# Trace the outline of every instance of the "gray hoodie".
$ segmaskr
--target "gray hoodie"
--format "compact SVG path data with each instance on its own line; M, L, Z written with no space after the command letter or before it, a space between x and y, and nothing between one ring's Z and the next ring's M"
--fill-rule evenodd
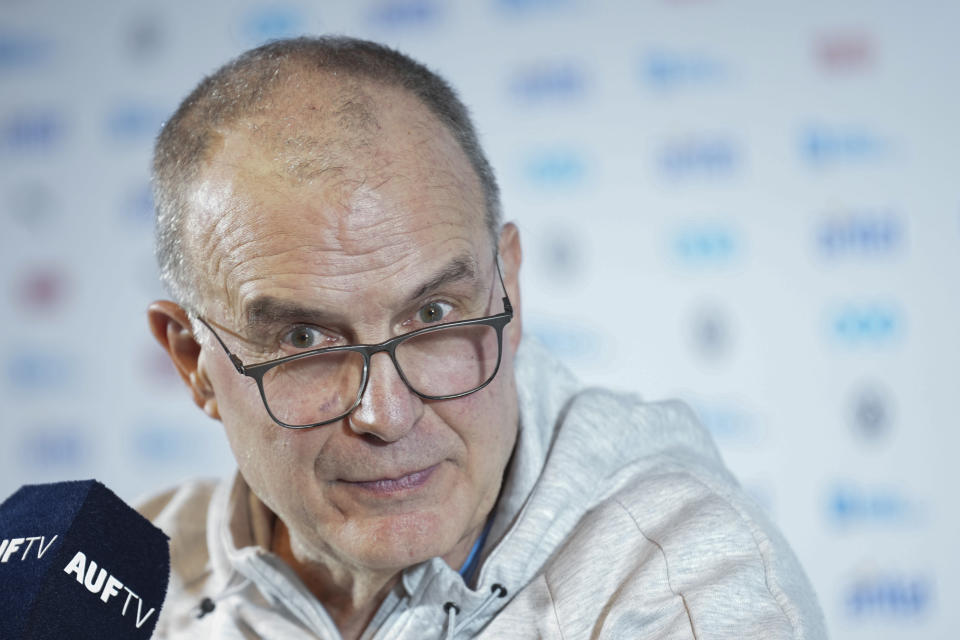
M408 568L380 607L364 634L364 639L491 638L731 639L826 638L824 621L812 588L786 542L725 468L709 436L686 407L677 402L644 403L634 396L584 388L545 349L525 338L515 361L521 416L518 441L472 586L438 557ZM172 577L155 636L172 640L224 638L341 638L329 615L288 566L269 551L272 516L238 475L220 484L193 482L146 502L140 510L171 536ZM215 602L214 611L197 619L203 597Z

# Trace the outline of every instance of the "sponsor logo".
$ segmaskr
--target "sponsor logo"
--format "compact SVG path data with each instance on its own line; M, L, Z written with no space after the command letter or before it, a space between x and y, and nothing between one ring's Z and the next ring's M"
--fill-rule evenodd
M51 58L53 47L49 39L33 34L27 34L11 32L0 32L0 69L9 69L30 68L44 63Z
M727 176L733 173L740 163L739 151L733 141L726 137L710 136L690 136L673 140L663 145L658 154L658 164L663 174L673 178L720 176Z
M723 64L714 58L702 54L661 51L646 53L641 62L641 76L653 88L666 90L695 85L714 83L724 80L728 74Z
M297 8L286 6L272 6L253 9L242 20L241 30L244 38L251 43L259 43L271 40L294 36L304 31L305 22L301 11Z
M115 106L107 115L105 124L106 132L111 138L119 140L134 139L153 139L158 132L166 116L165 112L147 105L129 103Z
M9 153L35 151L47 152L62 144L66 130L66 126L61 116L51 109L38 108L34 110L15 112L0 120L0 151Z
M861 162L874 159L886 152L888 144L877 135L862 127L852 126L848 127L811 125L802 130L800 136L800 153L810 164L818 167L843 162Z
M12 555L15 561L17 559L15 554L20 555L19 561L22 562L31 559L30 552L35 542L39 542L35 551L37 560L41 559L49 550L58 537L57 533L46 543L46 536L40 536L20 537L0 540L0 563L8 563ZM25 547L22 544L27 543Z
M919 514L916 506L895 489L880 487L860 487L849 481L837 484L828 490L826 502L828 519L836 525L849 526L858 524L869 525L883 525L903 523L915 520Z
M138 60L146 60L156 57L163 49L165 38L161 15L149 13L134 18L129 25L125 37L125 45L127 53L131 58Z
M510 94L521 103L536 104L547 102L564 102L577 99L585 95L587 82L585 73L577 65L567 62L552 62L536 64L520 70L515 73L509 87Z
M560 230L555 227L546 232L539 246L538 256L540 260L538 266L543 278L553 280L567 285L583 272L583 259L580 240L576 234L569 230Z
M170 463L195 459L196 448L195 446L196 440L186 432L179 431L167 424L146 423L137 428L133 437L132 444L134 453L139 459L162 463Z
M879 345L888 343L903 334L905 322L899 306L891 303L878 302L863 304L846 304L834 311L831 316L830 325L833 336L844 343L852 345Z
M675 256L683 263L695 266L715 265L729 262L740 251L740 243L737 232L732 228L718 224L707 224L703 225L691 225L674 232L671 243Z
M376 26L391 27L399 27L429 25L438 22L441 15L441 7L435 2L424 0L396 0L374 4L368 15L369 22Z
M97 562L92 559L88 559L84 551L77 551L73 557L64 568L64 572L69 575L73 574L79 584L83 586L91 593L99 596L100 601L106 605L112 597L120 596L116 606L123 601L119 615L126 617L129 607L131 614L131 622L138 630L155 612L157 608L153 607L144 613L143 600L134 592L122 582L102 567L98 568ZM136 601L136 612L130 605L132 599ZM121 588L126 592L125 598L120 592Z
M580 154L572 150L555 149L543 151L533 155L526 164L525 173L529 181L536 186L550 188L577 185L583 181L586 173L586 165Z
M864 576L855 580L845 589L844 600L844 608L848 617L861 620L870 619L915 618L924 614L932 608L935 592L933 580L924 574L906 575L892 573L885 575Z
M816 58L819 65L823 70L830 72L844 72L863 71L873 66L876 57L874 44L870 34L860 31L843 31L823 34L817 37L814 44Z
M831 258L885 255L898 250L903 243L904 233L902 220L890 211L854 211L834 215L821 222L817 227L816 236L817 245L822 255Z
M83 429L77 425L65 425L63 426L41 426L32 428L24 432L18 446L21 454L20 458L25 466L37 468L55 468L74 467L85 461L88 456L88 442L83 434Z
M63 356L58 354L38 352L24 352L12 356L6 363L7 378L12 388L23 391L34 391L60 389L67 387L74 380L74 367L72 361Z
M36 312L51 312L62 305L70 288L65 272L61 268L53 266L33 268L21 276L17 285L17 300L21 308Z
M705 306L693 312L690 322L690 341L695 353L706 361L720 361L733 349L733 332L730 321L726 313L721 308Z
M892 396L881 386L874 384L867 384L855 391L851 400L850 418L851 424L855 432L868 441L877 441L886 436L891 429L894 419L894 410Z

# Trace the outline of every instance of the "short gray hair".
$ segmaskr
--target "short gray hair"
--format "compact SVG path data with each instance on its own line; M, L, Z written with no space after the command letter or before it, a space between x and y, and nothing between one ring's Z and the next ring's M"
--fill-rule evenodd
M254 113L265 104L284 80L284 72L295 69L322 72L343 72L346 76L404 90L417 97L451 133L465 154L480 182L485 202L485 223L495 247L501 219L499 189L492 169L481 147L467 109L447 82L425 66L397 51L377 43L346 37L325 36L278 40L245 52L202 80L184 100L159 133L154 150L152 181L156 215L156 250L161 279L170 295L180 304L199 311L196 285L183 242L189 188L197 179L219 129L230 125Z

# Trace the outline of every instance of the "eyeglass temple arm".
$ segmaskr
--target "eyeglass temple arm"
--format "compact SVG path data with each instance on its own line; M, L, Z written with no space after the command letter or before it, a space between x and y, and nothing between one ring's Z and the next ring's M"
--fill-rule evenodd
M203 325L207 327L228 356L231 362L239 373L242 375L246 375L245 366L237 355L231 352L227 346L209 323L201 316L195 314L195 316Z
M496 267L498 276L502 286L505 295L502 299L504 307L506 313L513 315L513 309L512 304L509 299L503 278L500 263L500 255L497 253L494 260Z

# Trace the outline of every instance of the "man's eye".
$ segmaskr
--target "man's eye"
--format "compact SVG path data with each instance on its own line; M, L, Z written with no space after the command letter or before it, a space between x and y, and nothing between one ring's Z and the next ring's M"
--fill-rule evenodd
M418 314L419 321L426 323L434 323L441 322L450 311L452 309L451 305L440 302L430 302L419 309Z
M283 339L286 344L298 349L307 349L319 346L324 334L315 328L307 326L298 326L286 334Z

